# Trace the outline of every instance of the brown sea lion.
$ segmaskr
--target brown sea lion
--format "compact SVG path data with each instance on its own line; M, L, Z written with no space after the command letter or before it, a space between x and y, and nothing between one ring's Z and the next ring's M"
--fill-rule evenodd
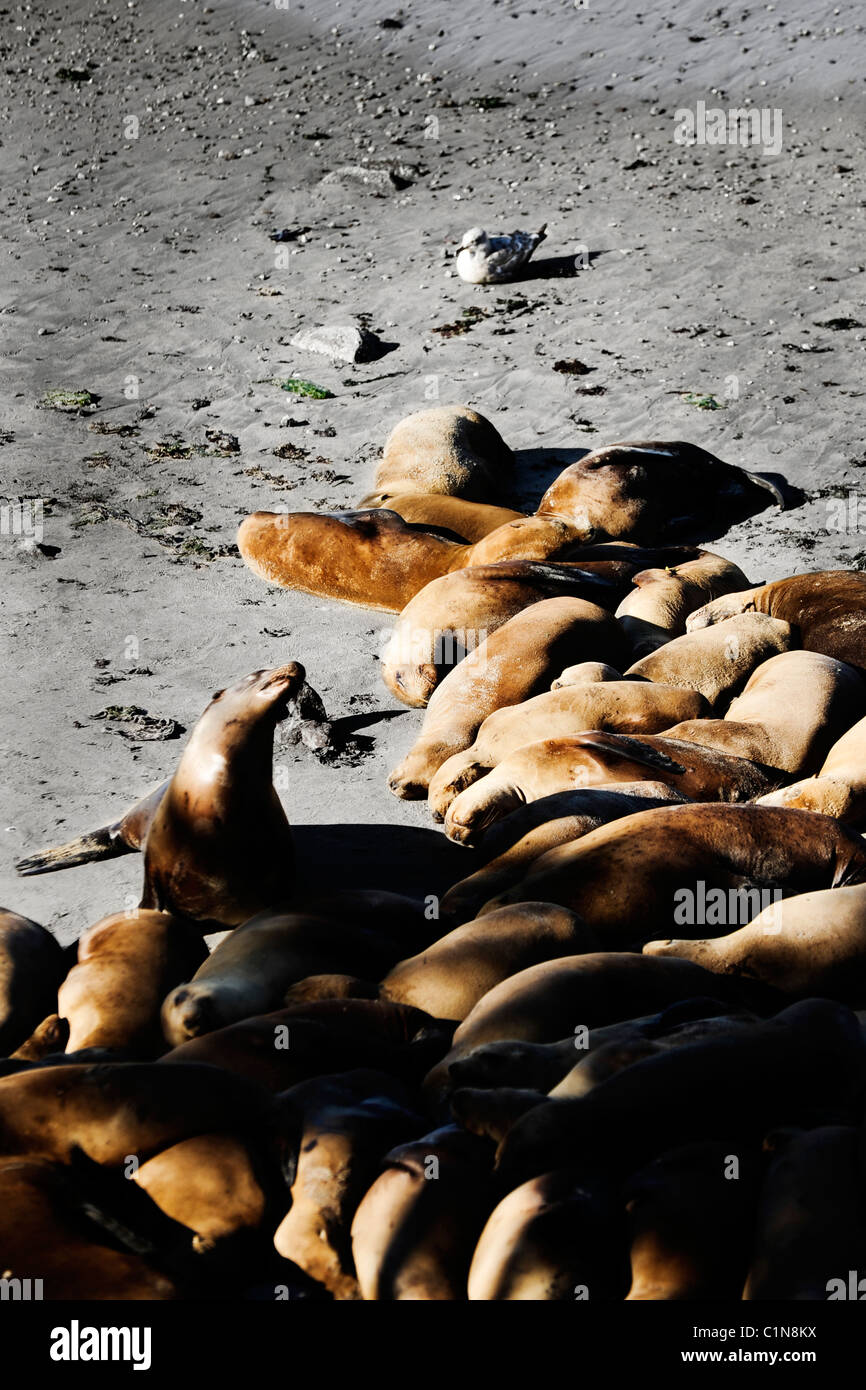
M202 1062L257 1083L273 1091L280 1091L310 1078L355 1067L373 1067L399 1076L411 1075L423 1066L428 1053L426 1043L430 1033L436 1034L434 1020L419 1010L387 1001L352 998L332 998L300 1003L229 1025L179 1045L157 1062L160 1067Z
M465 1300L468 1272L477 1240L496 1198L490 1178L490 1145L452 1125L392 1150L384 1159L384 1171L369 1189L358 1207L352 1226L352 1251L362 1297L366 1300Z
M382 675L386 685L403 704L425 706L441 678L468 652L474 652L488 637L517 614L539 601L557 597L572 597L603 605L619 592L601 567L619 567L616 562L590 562L596 569L523 561L515 561L460 570L431 582L413 598L400 614L382 658ZM598 652L598 659L617 659L612 650Z
M606 1184L587 1178L576 1169L561 1169L533 1179L512 1191L494 1208L477 1242L468 1278L468 1300L599 1301L622 1300L626 1284L626 1264L622 1217Z
M399 421L388 436L375 474L373 495L378 506L387 501L390 493L441 493L485 503L499 503L505 500L510 487L514 456L491 422L481 414L464 405L442 405L415 412Z
M866 820L866 719L860 719L831 747L822 765L814 775L761 797L758 804L805 809L836 817L853 827L862 828Z
M757 762L797 777L818 769L832 744L866 709L866 684L857 669L819 653L802 650L782 653L763 662L752 674L742 694L732 702L723 719L689 719L667 729L667 738L682 739Z
M783 774L743 758L666 735L631 736L591 732L566 738L547 739L518 749L451 801L444 820L446 835L457 843L472 844L493 823L527 802L572 788L610 786L620 782L661 781L695 801L732 802L746 801L780 783Z
M353 922L350 910L342 920L310 912L260 913L233 931L204 961L192 976L166 996L162 1008L162 1027L170 1044L177 1045L235 1022L278 1009L289 986L312 975L335 971L378 980L411 944L411 936L402 946L385 931L377 931L374 923Z
M484 719L472 744L440 765L430 782L429 803L435 818L442 819L454 798L508 756L523 747L547 739L569 737L588 731L634 734L658 734L686 720L700 720L710 709L699 692L647 682L621 680L565 686L495 710ZM538 612L535 604L528 615Z
M599 949L593 935L573 913L539 902L492 914L451 931L423 951L395 966L381 983L381 997L412 1005L440 1019L462 1020L488 991L514 974L541 961Z
M616 653L621 640L615 619L600 606L578 598L565 597L540 600L498 627L448 673L430 697L420 735L410 751L389 775L389 788L400 798L411 799L425 796L431 778L452 755L468 748L483 722L496 711L513 710L534 693L546 690L553 672L561 669L563 663L587 650ZM549 690L544 697L570 704L575 698L570 691L554 697Z
M2 1297L51 1301L140 1300L172 1300L180 1295L172 1279L150 1267L143 1258L105 1244L105 1233L86 1217L64 1171L43 1158L0 1158L0 1243L3 1280L9 1280Z
M485 833L482 853L489 857L483 867L451 887L440 902L441 917L458 922L468 922L488 900L520 881L534 861L553 848L575 841L601 826L619 818L666 804L683 802L685 798L662 782L619 783L615 788L596 788L556 793L529 803L497 822ZM496 852L500 845L506 846L500 854Z
M359 505L365 509L385 508L401 517L407 523L444 534L458 541L472 545L508 522L520 519L525 514L506 507L485 504L439 493L407 493L390 494L381 500L373 493Z
M62 948L53 935L38 923L6 909L0 909L0 1056L6 1056L27 1039L37 1025L57 1008L57 990L66 973L67 965Z
M688 615L712 599L746 586L748 582L740 569L731 562L709 552L701 552L698 558L678 563L674 558L664 567L646 568L633 576L633 588L620 603L616 613L629 642L633 662L638 660L684 632Z
M625 1301L738 1300L750 1257L759 1186L758 1152L733 1140L708 1139L665 1153L630 1177L624 1189L630 1230L631 1286Z
M450 1088L454 1080L448 1073L453 1063L481 1044L502 1039L515 1039L530 1042L558 1042L565 1034L638 1017L671 1004L698 996L724 1000L737 999L736 986L719 976L683 961L661 961L629 952L600 952L545 961L511 976L484 995L455 1031L452 1048L425 1078L425 1089L435 1096Z
M761 612L786 622L798 630L803 648L821 653L866 670L866 575L862 571L834 570L793 576L717 599L691 614L687 623L688 631L696 631L739 613Z
M379 1174L383 1156L398 1144L407 1142L425 1128L425 1121L413 1112L405 1086L379 1071L353 1070L334 1076L322 1076L292 1087L282 1099L294 1111L297 1130L297 1162L291 1189L291 1206L276 1231L273 1242L280 1256L295 1263L339 1300L361 1298L352 1257L351 1225L359 1203Z
M861 839L830 818L807 812L766 807L705 804L657 808L624 818L590 833L577 843L556 848L534 862L525 878L514 888L487 903L481 913L515 902L543 900L567 906L600 932L611 950L668 937L674 924L693 928L688 934L699 935L706 904L720 904L720 924L752 919L761 903L761 891L787 897L817 889L848 886L866 880L866 847Z
M270 1097L244 1079L213 1067L135 1062L91 1065L77 1063L33 1068L0 1078L0 1151L6 1154L35 1154L67 1162L77 1148L99 1164L120 1165L131 1155L141 1159L193 1135L244 1125L254 1128L266 1118Z
M290 827L271 780L274 727L286 715L288 702L305 681L304 667L293 662L274 670L255 672L226 690L218 692L194 728L170 784L155 813L145 841L143 907L175 912L213 930L212 923L233 927L264 910L286 904L293 888L293 848Z
M645 1028L630 1036L615 1038L593 1047L577 1060L571 1070L549 1089L548 1094L551 1099L571 1099L586 1095L614 1075L637 1062L673 1047L691 1046L695 1041L714 1036L726 1036L753 1021L752 1015L744 1012L740 1015L723 1015L684 1023L668 1030L662 1026Z
M621 673L611 666L605 663L593 661L577 663L564 669L552 683L550 689L554 691L568 687L607 681L620 681L622 677Z
M846 1125L827 1125L804 1132L789 1128L770 1133L764 1147L772 1159L760 1195L752 1259L742 1296L745 1301L831 1301L854 1298L861 1301L866 1290L862 1275L866 1264L866 1224L857 1130Z
M761 614L743 614L727 620L710 629L686 633L640 659L626 670L627 678L645 680L700 691L714 712L722 713L731 697L740 692L750 676L760 664L796 645L795 635L789 625Z
M237 1135L229 1133L206 1133L170 1145L140 1165L130 1176L165 1214L195 1232L192 1248L202 1251L212 1248L220 1241L241 1231L260 1228L267 1212L267 1193L257 1172L256 1158L251 1144Z
M639 442L618 443L592 451L563 471L544 494L537 512L564 517L582 528L587 541L604 536L638 541L666 539L741 519L768 506L772 500L784 506L782 495L771 483L740 468L725 463L698 446L687 442Z
M47 1016L28 1038L10 1055L11 1059L26 1061L40 1061L47 1055L65 1052L70 1030L68 1022L55 1013Z
M866 1007L866 883L810 892L768 904L756 917L738 930L714 939L650 941L643 949L648 955L688 959L711 971L757 980L791 997L821 996L840 1000L857 1008Z
M134 1055L149 1056L165 1050L160 1027L160 1006L166 994L180 981L188 978L208 955L202 938L187 922L168 913L137 909L103 918L83 934L78 943L78 964L74 966L58 991L58 1012L69 1021L70 1029L67 1052L93 1047L122 1049Z
M596 1161L624 1175L671 1148L724 1134L741 1143L758 1143L768 1128L785 1123L813 1123L827 1116L843 1120L861 1112L866 1070L866 1048L856 1016L840 1004L824 1000L810 1000L794 1005L773 1018L680 1048L667 1049L622 1070L578 1100L547 1100L520 1117L507 1133L497 1155L497 1168L503 1181L513 1185L556 1164Z

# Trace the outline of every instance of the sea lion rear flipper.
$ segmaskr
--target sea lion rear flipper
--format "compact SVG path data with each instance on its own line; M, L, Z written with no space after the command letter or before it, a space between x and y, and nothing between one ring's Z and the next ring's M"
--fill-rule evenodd
M685 774L686 768L672 759L666 754L627 735L604 733L594 731L580 735L580 741L586 748L621 757L629 761L644 765L651 768L677 774Z
M15 868L20 876L31 876L48 873L94 861L112 858L135 852L138 847L128 844L121 836L122 821L118 821L85 834L63 845L46 849L16 861Z

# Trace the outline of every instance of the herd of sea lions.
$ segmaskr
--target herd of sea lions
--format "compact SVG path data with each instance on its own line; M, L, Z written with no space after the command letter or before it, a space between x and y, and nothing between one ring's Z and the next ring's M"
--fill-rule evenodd
M380 666L394 697L424 711L417 738L388 778L395 797L421 799L471 863L433 910L422 880L413 898L379 890L302 891L295 876L291 827L271 779L275 726L289 717L313 730L326 716L298 661L249 675L210 700L170 777L109 825L19 862L28 875L138 851L144 868L141 907L101 919L65 950L40 924L6 910L0 918L0 1265L6 1278L39 1278L49 1299L818 1300L866 1262L866 574L833 570L754 585L737 566L695 543L785 496L777 486L685 443L621 443L594 451L561 472L530 516L510 508L514 456L492 423L466 407L438 407L403 419L388 438L372 492L353 513L251 514L239 528L245 563L267 582L398 614Z

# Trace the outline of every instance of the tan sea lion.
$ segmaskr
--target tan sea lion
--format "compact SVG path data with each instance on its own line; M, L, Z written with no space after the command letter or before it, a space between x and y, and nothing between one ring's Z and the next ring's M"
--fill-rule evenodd
M834 570L793 576L717 599L690 615L687 625L689 631L694 631L740 613L761 612L786 622L798 630L803 648L821 653L861 668L866 668L866 575L862 571Z
M836 817L853 827L862 828L866 819L866 719L860 719L831 747L820 769L812 776L759 798L759 804L805 809Z
M452 1125L392 1150L384 1159L384 1171L369 1189L358 1207L352 1226L352 1251L362 1297L366 1300L465 1300L468 1272L477 1240L496 1198L490 1178L490 1145Z
M624 1175L667 1150L723 1134L748 1145L760 1141L767 1129L781 1123L810 1123L829 1115L841 1120L861 1113L866 1067L866 1050L857 1017L842 1005L822 999L798 1003L772 1018L724 1035L702 1039L687 1047L667 1049L618 1072L585 1096L574 1100L548 1100L519 1117L500 1144L496 1166L502 1180L512 1186L556 1164L596 1162Z
M305 681L304 667L293 662L273 670L256 672L226 690L218 692L194 728L170 784L155 813L145 841L143 907L172 911L203 924L237 925L259 912L286 904L292 892L294 863L291 830L272 782L274 726L286 715L288 702Z
M866 880L866 847L861 839L830 818L807 812L766 807L705 804L657 808L624 818L590 833L578 842L555 849L534 862L525 878L514 888L485 904L482 913L514 902L543 900L568 906L601 933L610 950L671 936L672 925L694 928L681 934L699 936L706 904L719 904L722 924L751 919L761 904L761 891L787 897L817 889L848 886Z
M570 737L546 739L520 748L506 757L486 775L458 795L449 805L444 822L447 836L458 843L473 844L488 826L510 813L521 804L572 788L611 786L619 782L662 781L695 801L736 802L748 800L779 784L783 774L738 756L665 735L632 736L591 732Z
M322 1076L292 1087L282 1099L295 1112L297 1131L297 1161L291 1188L291 1206L275 1232L274 1245L279 1254L299 1266L308 1276L323 1285L338 1300L361 1298L352 1255L351 1225L360 1202L378 1176L383 1156L398 1144L408 1142L427 1126L412 1110L406 1088L382 1072L355 1069L335 1076Z
M164 1213L194 1232L193 1248L199 1251L210 1249L220 1241L241 1231L259 1228L264 1220L267 1208L267 1193L257 1170L253 1146L237 1135L229 1133L205 1133L169 1146L143 1163L130 1175Z
M767 659L753 672L742 694L732 702L723 719L690 719L667 729L667 738L682 739L757 762L797 777L818 769L833 742L863 714L866 703L866 683L859 672L847 664L813 651L789 651Z
M619 818L666 804L679 803L686 799L662 782L619 783L615 788L596 788L556 793L529 803L497 822L485 833L482 853L490 856L482 867L450 888L440 902L441 917L459 922L469 921L486 902L521 880L533 862L551 849L575 841L601 826ZM500 844L506 846L501 853L495 853Z
M37 1067L0 1078L0 1151L6 1154L35 1154L67 1162L77 1148L99 1164L121 1165L130 1155L142 1159L192 1135L246 1125L253 1129L265 1119L270 1097L244 1079L215 1067L134 1062L93 1065L77 1064Z
M516 614L539 601L556 597L571 597L602 605L609 603L618 592L601 567L616 566L617 562L590 562L596 569L523 561L515 561L460 570L435 580L419 592L402 611L382 658L382 677L393 694L406 705L425 706L443 675L467 653L471 652ZM598 652L598 658L617 660L612 649Z
M757 980L791 997L821 996L836 999L858 1008L866 1007L866 883L810 892L769 904L745 926L719 938L688 941L671 939L649 942L643 949L648 955L688 959L711 971Z
M630 1230L631 1284L625 1301L738 1300L750 1259L759 1183L758 1153L735 1140L707 1139L665 1153L629 1177L624 1190Z
M547 739L570 737L588 731L634 734L656 734L688 720L700 720L710 709L699 692L647 682L621 680L569 685L495 710L484 719L472 744L442 763L430 781L429 802L434 817L441 819L456 796L521 747ZM537 604L530 611L530 616L538 610Z
M455 1031L451 1051L431 1069L423 1085L434 1096L450 1088L454 1081L448 1067L484 1042L513 1039L531 1042L558 1042L568 1033L635 1018L676 1002L699 996L723 1000L736 998L736 986L717 975L686 962L662 961L629 952L599 952L546 961L512 975L484 995Z
M864 1211L862 1173L858 1157L858 1133L854 1127L830 1124L804 1132L789 1128L772 1132L764 1145L771 1159L759 1200L753 1255L741 1298L747 1301L832 1301L862 1298L866 1287L862 1282L866 1258L866 1215Z
M611 666L602 662L588 661L575 664L564 669L560 674L551 684L551 692L563 688L606 681L618 681L622 679L621 673Z
M440 493L389 493L386 500L381 500L374 494L365 498L361 506L365 509L385 508L401 517L407 523L444 534L459 541L472 545L508 522L520 519L525 514L506 507L474 502Z
M709 552L701 552L698 558L678 563L673 558L668 566L645 569L633 576L633 588L620 603L616 613L629 642L633 662L640 659L684 632L688 615L712 599L746 586L748 582L740 569L731 562Z
M69 1021L70 1029L67 1052L93 1047L122 1049L134 1055L149 1056L165 1050L160 1027L160 1006L167 992L187 977L208 957L202 937L184 920L167 913L138 909L114 914L100 920L83 934L78 943L78 961L62 984L58 997L58 1012Z
M517 613L488 636L444 677L430 697L420 735L404 759L389 774L389 787L399 798L412 799L426 795L430 780L445 761L470 746L482 723L496 711L507 713L503 706L524 708L523 701L549 685L552 672L561 669L564 662L586 650L616 653L621 639L614 618L601 607L579 598L562 597L542 600ZM570 704L577 698L570 691L554 696L548 691L544 697Z
M333 971L378 980L413 942L410 935L402 948L386 931L376 931L375 922L353 921L350 909L341 920L310 912L261 912L234 930L196 970L163 999L162 1022L165 1036L173 1046L244 1019L278 1010L289 986L310 976Z
M63 1170L43 1158L0 1158L0 1248L2 1252L2 1278L10 1280L3 1297L51 1301L108 1300L171 1300L181 1295L172 1279L152 1268L141 1257L112 1247L96 1224L87 1220ZM15 1281L21 1281L15 1294Z
M699 691L714 711L721 713L731 698L742 690L751 674L764 662L796 645L793 631L788 624L761 614L743 614L724 621L710 629L686 633L640 659L626 670L627 678L645 680Z
M451 931L423 951L395 966L381 983L381 997L412 1005L440 1019L462 1020L488 991L514 974L541 961L598 950L594 936L572 912L538 902L492 914Z
M477 1242L468 1278L468 1300L598 1301L621 1300L625 1289L625 1256L622 1221L611 1193L599 1180L589 1181L576 1169L561 1169L533 1179L512 1191L494 1208Z
M28 1038L10 1055L11 1059L26 1061L40 1061L47 1055L65 1052L70 1030L68 1022L57 1014L52 1014L47 1016Z
M441 493L485 503L499 503L505 500L510 487L514 456L491 422L479 413L464 405L443 405L415 412L399 421L388 436L375 474L373 495L378 505L387 501L390 493Z
M53 935L37 922L5 909L0 909L0 1056L5 1057L26 1040L43 1019L57 1009L57 990L66 973L67 965L62 948Z
M772 500L784 506L782 495L774 485L740 468L725 463L698 446L687 442L641 442L617 443L592 451L563 471L544 494L537 512L564 517L582 528L587 540L604 537L655 541L732 522L767 507Z

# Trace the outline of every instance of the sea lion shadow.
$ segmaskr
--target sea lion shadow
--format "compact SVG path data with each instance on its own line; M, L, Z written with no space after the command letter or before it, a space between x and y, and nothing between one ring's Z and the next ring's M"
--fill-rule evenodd
M438 830L394 824L336 824L292 825L299 877L298 889L321 892L324 885L346 889L380 889L417 898L439 898L456 882L477 867L476 854L452 843Z
M584 448L565 447L561 448L541 448L519 449L514 451L515 467L514 472L513 499L523 509L534 512L547 489L566 468L588 454L590 450Z

